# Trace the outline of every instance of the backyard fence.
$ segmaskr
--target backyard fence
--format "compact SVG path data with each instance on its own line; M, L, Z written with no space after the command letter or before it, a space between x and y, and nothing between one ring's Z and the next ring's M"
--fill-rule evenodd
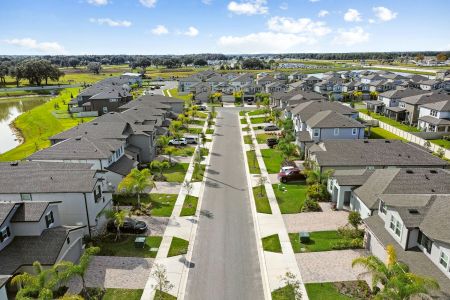
M369 121L374 121L374 120L378 121L379 127L396 135L408 141L419 145L424 147L427 141L426 140L415 135L385 123L379 120L377 120L359 111L359 117L364 120ZM436 144L430 143L429 149L434 152L443 151L445 158L450 159L450 151Z

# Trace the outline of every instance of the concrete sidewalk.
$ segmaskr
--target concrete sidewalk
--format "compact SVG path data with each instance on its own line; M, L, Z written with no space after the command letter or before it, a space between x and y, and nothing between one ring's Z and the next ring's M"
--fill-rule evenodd
M267 195L272 212L272 214L268 214L256 213L256 205L251 205L256 215L256 226L261 238L274 234L278 234L281 243L282 253L278 253L263 251L266 276L270 291L273 291L283 286L281 279L287 272L293 273L301 283L302 299L308 299L308 295L304 286L301 274L299 269L297 263L284 222L283 218L276 199L264 161L262 157L260 147L257 143L254 129L252 128L251 133L252 139L255 145L255 151L261 172L261 176L265 177L267 180L265 187ZM252 177L247 168L246 168L249 178ZM251 192L251 202L254 202L254 198ZM247 120L250 124L250 119L247 114ZM244 154L246 165L248 162ZM253 186L255 186L255 180L253 180ZM262 243L259 244L262 250Z

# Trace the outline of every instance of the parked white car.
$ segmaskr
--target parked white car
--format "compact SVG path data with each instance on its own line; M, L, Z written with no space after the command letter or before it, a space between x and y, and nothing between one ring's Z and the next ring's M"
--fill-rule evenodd
M173 139L169 141L169 145L187 145L187 142L185 138L181 138L179 139Z

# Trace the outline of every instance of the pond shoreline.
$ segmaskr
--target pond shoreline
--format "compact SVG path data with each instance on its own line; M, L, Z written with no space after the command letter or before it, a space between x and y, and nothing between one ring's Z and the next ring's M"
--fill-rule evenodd
M12 121L9 125L13 134L16 138L17 142L18 140L18 145L15 147L19 146L25 142L25 139L23 135L21 130L17 127L15 125L15 121L20 115Z

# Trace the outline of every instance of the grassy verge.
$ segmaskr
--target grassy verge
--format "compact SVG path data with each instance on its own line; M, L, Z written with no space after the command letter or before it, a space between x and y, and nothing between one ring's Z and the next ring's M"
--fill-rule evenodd
M437 139L439 140L430 140L431 143L435 144L447 149L450 149L450 141L441 139Z
M372 127L370 130L370 134L369 139L395 139L399 140L406 141L406 140L390 132L379 127Z
M252 136L250 135L246 135L242 138L244 138L244 143L247 144L252 144Z
M420 130L415 127L403 124L387 117L372 112L371 114L370 112L370 117L371 117L387 124L408 132L420 132ZM359 111L368 115L368 113L367 109L359 109Z
M344 295L340 294L336 287L335 287L333 283L307 283L309 284L305 284L305 286L308 296L310 300L348 300L355 299Z
M276 149L262 149L261 152L266 167L269 174L275 174L279 172L283 159L282 152ZM298 155L297 157L293 157L293 159L299 159Z
M288 183L284 184L273 184L273 188L280 210L282 214L300 213L304 204L306 197L307 185L304 183Z
M203 126L205 122L205 120L200 120L196 119L198 120L192 120L192 118L189 122L189 124Z
M266 123L267 121L268 120L264 117L254 117L250 119L250 122L253 124L257 124Z
M264 133L260 133L262 134L257 134L256 137L258 144L265 144L267 140L267 138L272 137L276 137L276 135L272 135Z
M166 169L163 170L163 174L166 178L168 183L169 182L175 182L182 183L186 174L189 164L187 163L174 163L170 168ZM160 171L156 169L151 169L152 174L156 174Z
M258 109L256 110L255 110L248 112L249 116L262 115L266 112L266 109Z
M175 203L178 195L176 194L161 194L153 193L151 194L141 194L140 199L141 203L151 203L151 216L170 217ZM115 194L113 198L115 202L120 205L129 206L137 206L137 197L134 195L125 195Z
M193 173L192 177L192 181L195 182L199 182L203 180L205 170L206 166L201 164L195 164Z
M129 289L111 288L107 288L102 300L119 300L123 299L132 300L138 300L142 297L143 289Z
M207 129L206 132L206 134L214 134L214 129Z
M320 231L316 232L310 232L310 241L306 243L301 242L298 233L289 233L291 244L295 253L310 252L315 252L336 250L334 247L335 244L341 241L350 241L343 237L336 231Z
M249 170L251 174L261 174L258 161L257 162L256 154L254 150L251 150L246 152Z
M168 256L169 257L186 254L188 249L189 241L180 238L174 237L173 236L171 244L169 249Z
M189 128L187 131L188 133L193 134L199 134L201 133L203 129L201 128Z
M271 293L272 295L272 300L295 300L295 293L293 288L291 287L293 286L284 286L284 287L276 289Z
M154 299L159 300L175 300L178 299L174 296L162 291L156 290Z
M181 216L191 216L195 215L196 209L197 209L198 197L197 197L189 195L185 198L183 205L180 215Z
M278 234L276 234L262 238L263 250L266 251L280 253L282 253L281 243L280 242Z
M241 120L240 118L240 123L243 124L248 124L247 119L246 118L242 118Z
M174 89L170 89L169 91L172 97L184 100L186 102L190 101L192 99L192 95L191 94L181 95L178 94L178 89L176 88L172 88Z
M192 156L195 151L195 147L185 146L187 147L183 147L175 148L175 150L172 154L172 156L182 156L187 157ZM166 153L164 152L164 154L168 154Z
M256 207L257 212L261 213L270 214L272 213L268 198L266 192L265 187L262 187L262 194L261 191L261 186L256 186L258 187L253 187L253 193L255 201Z
M136 248L134 244L135 239L138 235L121 235L121 238L118 242L114 241L115 234L111 234L97 240L93 243L101 249L98 255L103 256L137 257L155 258L158 251L150 251L151 248L159 248L162 240L162 236L150 236L146 237L146 241L143 248Z
M20 131L25 142L11 150L0 155L0 161L6 161L21 160L29 156L38 150L46 148L50 146L50 141L47 139L52 136L75 126L80 123L92 120L92 118L75 118L57 119L52 113L53 111L62 113L67 111L67 104L71 99L71 95L75 98L79 90L76 88L68 88L61 91L58 96L43 104L34 108L29 111L22 114L13 122L14 126Z

